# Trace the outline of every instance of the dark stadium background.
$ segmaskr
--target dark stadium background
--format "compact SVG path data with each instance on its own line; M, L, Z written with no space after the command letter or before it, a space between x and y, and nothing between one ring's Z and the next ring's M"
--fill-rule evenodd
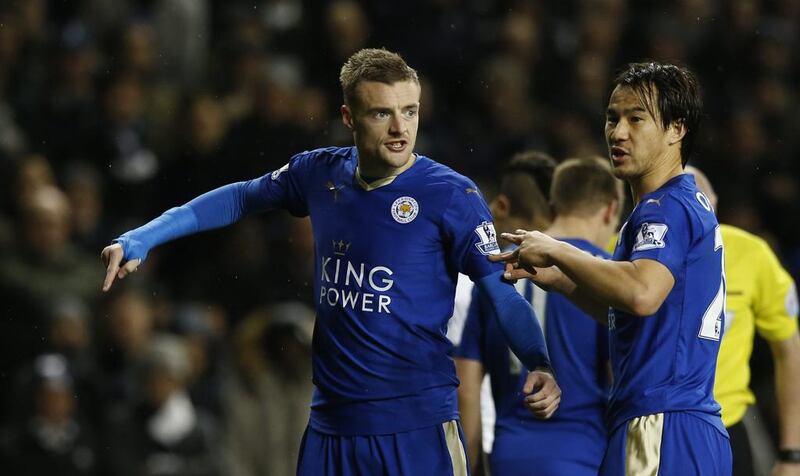
M339 120L338 70L345 59L360 47L383 47L400 52L423 78L423 104L417 150L476 179L491 196L494 175L512 153L533 147L559 158L605 154L602 129L608 80L626 62L648 58L684 62L700 76L707 108L692 163L707 172L720 197L719 219L767 238L796 280L800 271L800 182L798 98L800 91L800 0L569 1L413 0L402 2L271 0L0 0L0 466L7 474L105 474L134 474L137 463L148 474L292 474L294 446L304 425L313 262L309 224L278 213L249 218L230 229L185 239L154 251L143 267L108 296L99 293L104 271L98 256L103 246L123 231L216 186L261 175L283 165L293 153L326 145L347 145L351 140ZM153 415L165 388L186 390L196 417L194 440L174 448L153 446L142 423ZM756 344L752 380L767 428L774 438L777 430L768 347ZM37 420L49 415L71 419L78 436L71 442L38 433L50 446L43 450L31 442ZM249 457L273 469L252 473L238 466Z

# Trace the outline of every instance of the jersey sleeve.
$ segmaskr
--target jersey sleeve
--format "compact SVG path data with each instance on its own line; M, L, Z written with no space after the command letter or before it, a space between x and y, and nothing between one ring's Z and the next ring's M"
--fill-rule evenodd
M503 269L502 264L489 262L487 256L500 253L495 229L492 220L491 214L482 196L475 185L468 182L463 187L454 189L451 199L443 216L443 224L449 243L449 259L456 267L457 271L467 275L475 282L488 275Z
M474 287L471 294L471 300L468 309L461 338L459 345L455 347L453 353L454 357L480 361L483 361L484 321L481 315L483 307L481 300L482 298L477 287Z
M790 337L797 329L798 302L795 284L787 271L783 268L775 255L766 243L760 243L758 256L751 257L751 262L758 264L755 289L753 299L753 309L755 324L759 334L768 341L781 341Z
M691 241L691 225L688 215L680 203L668 197L664 197L658 200L649 200L643 203L628 223L625 229L631 248L630 261L641 259L650 259L658 262L667 267L676 279L684 265Z
M292 157L286 165L251 182L252 186L256 187L260 203L263 208L271 209L280 208L285 209L294 216L303 217L308 215L308 206L305 187L315 156L314 152L303 152Z

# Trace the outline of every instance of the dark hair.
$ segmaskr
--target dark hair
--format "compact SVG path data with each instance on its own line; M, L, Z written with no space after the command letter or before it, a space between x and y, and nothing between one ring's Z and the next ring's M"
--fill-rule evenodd
M553 158L545 153L537 151L526 151L514 155L505 167L500 176L500 187L499 192L507 197L510 202L510 214L519 217L541 216L549 221L550 215L548 202L550 186L556 162Z
M609 162L596 156L589 158L578 158L566 160L557 167L553 176L551 191L551 201L556 215L581 215L594 213L600 206L604 206L614 200L622 200L623 195L622 182L613 176Z
M350 105L355 97L355 89L360 81L373 81L389 84L397 82L410 80L419 83L417 72L412 68L408 66L401 56L385 49L362 49L352 55L343 65L340 72L340 82L342 87L345 104Z
M653 62L630 63L613 81L612 87L623 86L631 87L640 98L648 111L655 119L660 118L663 128L667 128L674 122L682 122L687 130L681 144L681 160L684 167L692 150L703 107L700 86L694 74L686 68L678 65Z

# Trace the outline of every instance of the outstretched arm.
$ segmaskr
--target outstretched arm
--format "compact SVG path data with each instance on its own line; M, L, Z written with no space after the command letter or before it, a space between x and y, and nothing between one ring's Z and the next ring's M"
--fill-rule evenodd
M115 278L121 279L138 267L152 248L161 244L187 235L228 225L237 221L249 212L267 208L268 205L259 192L260 182L263 178L227 185L206 193L179 207L172 208L153 220L142 226L123 234L110 245L103 249L101 256L107 268L102 291L108 291L112 285Z
M520 279L529 279L542 289L558 292L566 296L578 307L588 315L603 325L607 325L609 305L600 301L594 296L590 295L580 288L556 266L541 268L532 267L526 268L516 268L509 261L506 265L505 279L512 281Z
M539 232L527 232L519 229L517 234L503 234L504 238L520 246L512 252L490 257L492 261L504 261L524 270L520 272L510 271L512 279L537 274L537 268L548 268L556 265L569 280L557 280L562 285L555 288L585 308L592 302L616 308L637 316L647 316L655 313L662 304L674 285L674 277L666 266L655 260L641 259L634 261L614 261L597 258L567 243L559 241ZM598 319L599 309L595 303L592 314Z

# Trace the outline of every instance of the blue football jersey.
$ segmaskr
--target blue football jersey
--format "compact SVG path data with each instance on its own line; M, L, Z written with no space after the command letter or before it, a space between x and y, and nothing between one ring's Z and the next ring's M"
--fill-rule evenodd
M586 464L599 468L605 449L607 435L605 417L608 388L608 331L560 294L547 292L537 287L529 280L519 280L516 284L517 290L532 304L544 333L552 366L562 392L562 399L559 407L550 420L536 419L524 405L523 387L528 372L510 350L497 322L491 307L482 294L475 289L460 344L454 351L455 356L481 361L491 378L492 392L496 409L495 438L491 458L522 460L529 459L545 465L549 459L562 459L585 460ZM611 258L606 252L584 240L566 239L569 243L595 256Z
M315 239L316 267L315 290L317 315L313 340L313 378L316 387L309 424L319 432L343 435L375 435L401 432L437 424L457 418L457 380L445 331L452 312L457 275L460 271L476 281L503 268L498 264L489 262L486 255L499 252L489 209L473 182L426 157L417 155L415 163L400 175L368 184L357 174L357 149L353 147L320 149L296 155L284 167L259 179L263 201L299 216L310 215Z
M670 411L691 411L721 429L720 407L713 397L714 374L723 326L725 299L725 287L722 241L718 223L708 199L697 190L693 176L684 174L670 180L657 190L643 196L622 228L613 258L618 261L655 260L667 267L675 279L674 286L656 313L646 317L638 317L613 308L609 310L610 354L614 378L609 405L609 417L612 428L634 417Z

